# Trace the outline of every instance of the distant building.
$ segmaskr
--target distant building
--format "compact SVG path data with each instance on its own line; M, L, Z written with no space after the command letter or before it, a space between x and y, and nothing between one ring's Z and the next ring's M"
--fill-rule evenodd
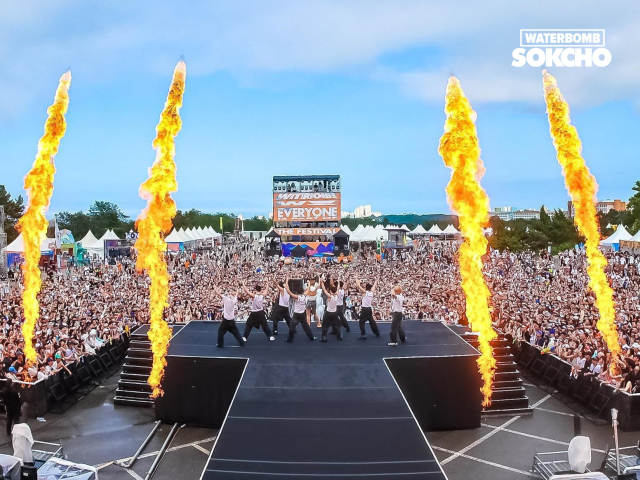
M625 211L627 203L617 199L611 200L600 201L596 203L596 211L605 214L609 213L611 210L620 211ZM575 218L575 209L572 201L568 201L568 218Z
M540 218L540 211L538 210L526 209L522 210L515 207L509 206L502 207L497 207L492 211L488 215L497 217L504 221L508 221L520 219L528 220Z
M342 213L342 218L369 218L372 216L382 216L381 212L373 212L371 205L363 205L355 208L354 212L350 212L344 211Z
M540 211L534 210L524 209L526 210L517 210L512 213L512 219L515 220L520 219L529 220L536 219L540 219Z

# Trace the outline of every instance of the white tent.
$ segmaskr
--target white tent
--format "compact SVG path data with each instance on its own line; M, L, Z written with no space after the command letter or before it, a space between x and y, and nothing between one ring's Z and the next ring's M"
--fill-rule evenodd
M181 232L186 241L193 241L197 240L196 236L195 236L191 230L192 229L182 230Z
M120 240L120 239L115 233L113 230L107 230L103 236L101 237L99 241L114 240Z
M636 242L640 242L640 230L629 240Z
M363 230L357 237L356 241L363 242L369 242L378 240L379 238L375 229L371 226L366 226Z
M349 229L350 228L346 225L341 225L340 228L346 233L350 236L354 233Z
M444 233L437 224L434 224L427 232L428 234L433 235L441 235Z
M23 238L21 233L13 242L6 247L5 252L8 253L24 253L25 249ZM51 244L55 244L55 239L45 238L41 244L40 249L41 252L52 251Z
M98 240L91 231L90 229L84 237L80 241L80 242L84 248L88 248L87 247L92 245L98 241Z
M452 224L450 224L444 229L443 233L449 235L455 235L460 234L460 230L459 232Z
M422 225L418 225L411 233L411 235L427 235L427 232Z
M613 234L609 237L605 239L600 242L601 245L606 246L614 247L619 244L620 240L630 240L632 237L630 233L625 229L624 225L620 225Z
M183 243L184 241L182 237L178 232L177 230L173 229L171 233L164 238L166 239L164 239L166 243Z
M404 225L403 223L402 227L399 227L402 229L406 231L406 232L410 232L410 230L405 223Z
M352 233L352 235L356 238L364 231L365 227L361 224L360 223Z
M376 235L376 239L379 240L382 238L382 241L388 241L388 233L383 226L379 224L375 228Z

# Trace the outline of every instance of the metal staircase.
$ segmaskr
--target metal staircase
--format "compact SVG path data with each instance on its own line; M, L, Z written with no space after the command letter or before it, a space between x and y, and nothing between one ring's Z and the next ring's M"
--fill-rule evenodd
M491 405L483 410L483 416L528 415L533 414L533 410L529 403L521 376L512 353L510 343L503 335L499 334L498 338L491 343L497 363L493 387L493 392ZM462 333L461 337L476 349L478 348L477 333Z
M149 325L143 325L132 333L128 351L121 373L120 378L114 399L114 404L118 405L142 407L155 407L155 402L150 396L152 392L151 387L148 385L147 380L151 372L152 362L152 357L151 344L148 338ZM168 325L172 329L173 335L177 334L184 324L177 325Z
M152 361L151 345L147 335L149 329L149 325L143 325L134 332L131 336L128 353L125 359L113 404L120 405L146 407L154 407L154 400L150 398L151 392L151 387L147 384L147 380L151 371Z

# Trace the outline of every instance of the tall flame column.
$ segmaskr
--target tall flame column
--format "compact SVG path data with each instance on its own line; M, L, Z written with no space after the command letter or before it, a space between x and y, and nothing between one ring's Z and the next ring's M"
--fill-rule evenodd
M598 186L595 178L591 173L582 156L582 145L577 130L571 123L568 103L564 99L553 76L544 69L543 74L544 94L552 139L557 152L557 159L562 168L566 186L575 208L575 222L580 232L586 239L586 252L588 263L589 286L593 290L600 317L596 326L602 334L610 351L614 353L621 352L615 320L615 308L612 289L608 281L604 270L607 264L607 260L599 249L600 235L595 205Z
M171 336L171 330L163 318L164 308L168 306L169 276L165 257L166 245L164 238L172 227L172 220L177 212L175 202L171 196L177 189L175 154L175 139L182 126L179 111L182 105L186 76L186 64L181 60L175 68L170 90L156 130L157 134L152 146L156 149L156 158L149 172L149 178L140 187L140 196L147 201L147 205L138 218L136 224L139 236L135 244L138 256L136 266L138 270L146 270L150 278L150 327L148 335L151 343L153 358L152 370L148 380L154 398L162 395L163 391L161 387L166 361L165 357Z
M33 345L34 332L39 313L39 304L37 296L41 288L41 273L39 267L41 252L41 245L46 236L48 225L45 215L50 203L54 188L53 184L55 172L54 158L58 151L60 142L66 131L65 115L68 109L69 101L68 91L71 83L71 72L68 71L60 78L53 103L47 110L48 116L44 130L44 134L39 141L37 154L32 167L24 179L24 186L28 199L27 209L18 222L17 229L23 236L25 261L22 267L24 288L22 295L25 320L22 327L27 365L36 364L37 354Z
M464 240L459 250L459 260L462 286L466 299L466 315L473 331L477 332L481 356L478 360L478 367L483 379L482 392L484 396L483 407L491 404L492 386L496 364L491 343L498 335L493 329L489 306L490 293L483 276L483 262L482 257L486 254L488 243L482 228L488 224L489 198L479 182L485 171L480 155L480 151L475 122L476 114L472 109L460 86L458 79L452 76L448 83L445 101L446 122L444 135L440 139L439 153L442 157L446 166L452 169L451 178L446 190L449 205L459 218L460 230Z

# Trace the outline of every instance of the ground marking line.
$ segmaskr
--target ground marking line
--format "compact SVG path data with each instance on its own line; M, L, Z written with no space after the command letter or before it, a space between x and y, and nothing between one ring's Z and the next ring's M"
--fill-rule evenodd
M232 419L251 420L267 420L290 421L321 421L325 422L330 421L367 421L390 420L413 420L413 417L408 416L398 417L377 417L337 418L310 418L296 417L292 418L282 417L260 417L238 416L228 416Z
M539 407L537 407L534 409L550 413L552 413L560 415L574 417L574 414L547 409Z
M523 475L530 477L539 478L530 472L529 472L504 465L482 459L464 454L459 454L460 457L481 463L506 470ZM439 447L433 445L433 449L445 452L446 453L456 454L457 452Z
M193 445L193 447L202 452L206 454L207 455L209 455L210 451L199 445Z
M201 444L210 442L215 440L217 437L214 436L197 441L172 447L166 450L167 452L171 452L189 447L195 447ZM101 464L95 467L100 470L117 462L126 462L130 461L134 457L124 457L126 458L119 459ZM159 449L158 451L145 453L140 455L138 459L146 458L157 455L159 453ZM130 471L129 468L125 470Z
M535 435L506 428L499 427L486 424L481 424L482 426L494 429L497 429L505 432L514 434L534 439L545 441L552 443L568 446L570 444L567 442L561 441L545 437ZM590 450L600 453L605 453L605 451L599 449L593 448Z
M223 473L250 475L265 475L273 477L354 477L366 477L383 476L390 477L423 475L437 475L442 476L442 472L438 471L420 472L400 472L378 473L306 473L281 473L265 472L243 471L212 469L207 469L206 472Z
M451 461L477 446L500 431L500 428L505 428L507 427L521 418L521 416L515 416L501 425L484 436L467 446L443 460L440 464L445 465ZM533 405L533 409L552 397L548 395Z

